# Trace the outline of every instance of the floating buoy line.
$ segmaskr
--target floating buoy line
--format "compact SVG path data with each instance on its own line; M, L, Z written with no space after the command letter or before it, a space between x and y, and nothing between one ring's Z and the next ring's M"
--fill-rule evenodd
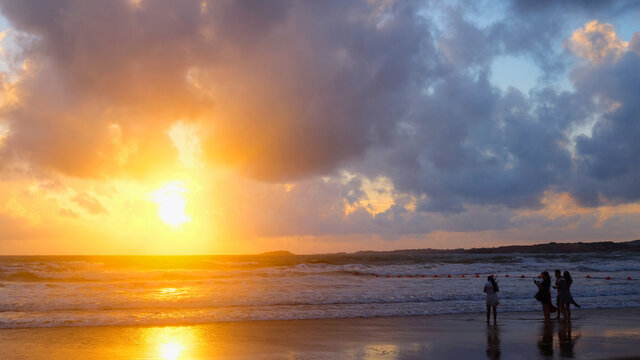
M502 276L497 276L494 274L485 274L487 275L477 273L472 275L467 274L453 275L449 274L445 275L433 274L434 275L416 274L395 275L387 274L383 275L377 274L365 274L355 271L352 275L359 276L375 276L375 278L432 278L436 279L441 278L445 278L449 279L456 278L466 278L467 276L472 277L478 278L481 276L489 276L497 278L498 277L511 278L510 274L506 274ZM531 276L526 276L523 274L519 276L514 276L514 278L525 279L541 279L541 275ZM602 277L593 277L589 275L586 275L585 278L590 279L613 280L614 278L610 276ZM626 277L626 280L634 280L630 277Z

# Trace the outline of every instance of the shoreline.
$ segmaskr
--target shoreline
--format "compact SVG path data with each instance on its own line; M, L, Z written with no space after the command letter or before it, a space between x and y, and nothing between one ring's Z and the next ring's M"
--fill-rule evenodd
M455 312L448 313L430 314L390 315L371 316L317 317L285 319L258 319L236 320L224 320L202 321L198 320L186 322L169 322L147 323L115 324L86 324L80 325L74 324L68 325L36 326L0 327L0 331L5 330L32 329L78 328L95 328L112 327L116 328L141 327L168 327L191 326L201 326L221 324L242 323L252 323L302 321L345 320L365 319L410 318L426 318L437 317L486 315L485 310L481 311ZM640 315L640 306L618 307L609 307L591 308L583 306L580 310L572 306L571 309L572 313L577 312L595 311L624 310L637 311ZM543 310L506 310L502 311L499 305L498 310L500 314L512 314L516 313L525 314L535 314ZM162 309L172 311L176 309ZM557 314L552 313L552 318Z
M220 359L404 359L437 358L499 358L530 359L566 356L588 359L615 358L631 358L640 354L640 308L585 309L572 311L573 320L570 324L554 320L547 324L543 322L542 311L514 312L498 312L498 326L486 324L485 313L446 314L390 317L247 321L176 325L149 326L145 325L122 326L67 327L0 329L0 347L15 358L26 359L197 359L215 358Z

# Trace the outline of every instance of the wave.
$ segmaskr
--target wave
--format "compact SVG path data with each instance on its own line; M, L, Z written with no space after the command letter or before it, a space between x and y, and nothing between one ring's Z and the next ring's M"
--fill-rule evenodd
M626 281L640 278L640 255L592 255L585 254L535 255L521 254L505 255L434 255L411 258L362 256L305 256L265 259L246 257L73 257L69 258L39 257L21 259L0 256L0 327L18 327L175 324L220 321L266 320L341 317L370 317L450 313L483 311L484 305L482 290L486 276L493 273L499 276L501 311L539 310L539 305L533 298L536 289L531 280L542 270L565 269L571 271L574 278L573 295L583 307L613 307L640 306L640 281ZM604 280L609 274L614 280ZM528 279L519 279L523 273Z
M576 268L578 271L585 272L605 272L610 273L621 272L625 272L640 271L640 264L634 262L634 263L613 264L607 263L601 263L581 265Z
M215 309L220 308L238 308L262 306L266 307L289 306L348 305L394 304L415 303L425 303L436 304L444 302L461 302L473 304L483 302L484 296L481 292L469 292L465 291L436 293L431 293L411 291L398 294L390 292L388 288L366 293L321 293L309 295L301 294L297 296L277 296L273 293L262 296L257 296L242 298L231 296L224 298L214 298L182 297L167 299L157 299L117 297L113 298L81 297L52 298L45 302L34 299L22 299L18 301L9 301L3 298L0 304L0 312L10 312L14 311L25 312L92 311L115 310L167 310L205 308ZM572 293L576 299L602 299L619 296L640 299L640 289L636 287L611 287L607 288L582 288ZM505 292L500 293L500 299L514 301L531 300L535 292L533 287L524 290L510 289Z
M377 306L356 304L336 309L334 304L307 306L282 306L282 309L266 309L262 307L211 309L199 309L164 311L160 313L156 310L106 311L84 311L49 314L45 317L35 314L21 314L12 318L3 318L0 312L0 328L36 328L61 327L132 326L151 326L184 325L223 322L317 319L405 316L415 316L441 314L481 313L483 306L473 305L455 308L449 307L434 308L415 306L416 303L397 303L393 304L381 304ZM625 308L635 308L640 307L640 301L635 302L617 303L583 304L582 309ZM516 306L505 306L501 304L501 312L507 312L540 311L538 302L525 304L520 304Z
M12 271L6 271L0 271L0 281L9 282L117 282L146 281L162 281L216 279L221 279L234 277L242 274L237 272L233 273L216 271L201 271L161 270L141 272L136 271L70 271L45 272L32 270Z

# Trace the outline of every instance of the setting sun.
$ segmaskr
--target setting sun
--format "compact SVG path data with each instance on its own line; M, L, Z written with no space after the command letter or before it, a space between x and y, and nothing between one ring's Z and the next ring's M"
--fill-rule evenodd
M185 184L181 181L176 180L165 184L163 187L151 193L150 200L158 206L158 216L167 224L173 227L177 227L191 220L190 216L186 214L187 197L185 196L189 191Z

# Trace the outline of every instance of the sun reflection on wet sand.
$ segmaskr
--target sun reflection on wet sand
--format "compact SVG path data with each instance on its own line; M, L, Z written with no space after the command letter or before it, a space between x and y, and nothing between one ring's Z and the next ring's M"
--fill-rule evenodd
M160 354L162 358L162 359L169 360L178 360L182 351L182 347L180 344L176 343L165 343L160 345Z
M188 326L182 326L178 327L161 327L144 329L144 340L146 344L147 353L145 359L171 360L180 360L191 359L195 357L196 344L200 341L201 335L197 328Z
M394 360L398 358L398 346L394 344L372 344L367 346L364 350L364 359L369 360L386 359L390 360Z

